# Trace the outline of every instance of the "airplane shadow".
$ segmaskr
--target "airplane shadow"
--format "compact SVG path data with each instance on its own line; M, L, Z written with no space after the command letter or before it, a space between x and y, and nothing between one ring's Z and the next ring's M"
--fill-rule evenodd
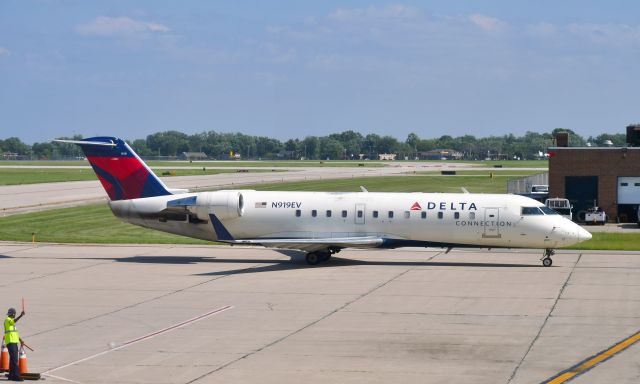
M258 266L195 274L197 276L216 276L281 271L286 270L330 268L353 266L394 266L417 267L467 267L490 268L542 268L536 264L489 263L432 261L417 261L361 260L341 258L334 256L327 262L323 262L313 266L308 265L305 259L306 253L293 250L275 250L290 259L270 259L256 258L250 259L206 257L200 256L147 256L86 258L58 257L38 257L38 259L83 260L100 260L113 261L122 263L159 264L172 264L179 265L205 263L226 264L259 264ZM0 259L15 257L0 254Z
M240 259L215 259L214 262L229 263L271 263L271 265L266 265L254 267L195 274L201 276L212 276L267 272L287 270L329 268L352 266L397 266L420 267L469 267L492 268L541 268L541 265L535 264L484 263L462 262L408 261L374 261L347 259L334 256L327 262L320 263L314 266L307 265L305 258L305 252L285 250L277 250L278 252L290 257L290 260Z

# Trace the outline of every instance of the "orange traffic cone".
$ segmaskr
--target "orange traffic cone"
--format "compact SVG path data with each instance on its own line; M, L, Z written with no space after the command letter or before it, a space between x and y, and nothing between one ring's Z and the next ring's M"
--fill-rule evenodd
M19 361L19 372L20 374L24 374L28 373L28 366L26 352L25 354L24 348L20 348Z
M9 370L9 356L8 349L4 343L3 343L1 348L0 361L0 372L5 372Z

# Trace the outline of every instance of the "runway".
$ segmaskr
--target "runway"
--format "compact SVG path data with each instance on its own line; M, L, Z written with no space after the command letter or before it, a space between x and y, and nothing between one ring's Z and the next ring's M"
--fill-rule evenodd
M541 268L539 251L482 251L454 250L447 254L438 249L407 249L392 251L345 250L328 263L308 268L301 255L257 248L214 246L109 246L0 243L2 307L19 306L21 296L26 300L27 316L17 324L23 338L37 350L28 355L31 371L47 372L47 383L271 383L294 382L317 383L540 383L639 331L640 320L640 252L558 252L552 268ZM640 342L576 377L571 383L636 383L640 375Z

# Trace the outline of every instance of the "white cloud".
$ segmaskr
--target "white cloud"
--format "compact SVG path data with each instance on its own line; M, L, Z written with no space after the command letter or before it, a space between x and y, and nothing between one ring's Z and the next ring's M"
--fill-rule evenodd
M543 22L536 24L530 25L526 27L526 33L533 36L544 37L553 36L559 30L555 25L548 23Z
M0 57L3 56L10 56L11 54L11 52L7 49L3 47L0 47Z
M486 31L491 32L496 32L504 29L508 24L496 18L491 17L480 14L474 14L469 16L468 17L469 21L479 28Z
M345 9L338 9L329 15L329 18L335 21L345 22L356 21L362 21L371 20L413 18L419 15L419 11L417 9L403 5L393 5L385 7L378 7L372 6L367 8Z
M160 33L167 32L171 29L162 24L135 20L127 17L113 17L99 16L90 22L85 24L76 25L75 31L79 34L89 36L114 37L121 36L129 36L144 33Z

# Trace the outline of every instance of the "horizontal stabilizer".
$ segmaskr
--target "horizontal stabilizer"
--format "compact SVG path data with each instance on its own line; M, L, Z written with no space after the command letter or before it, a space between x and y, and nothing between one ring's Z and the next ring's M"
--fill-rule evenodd
M118 144L111 142L88 141L76 140L69 140L55 139L54 142L65 143L74 144L83 146L99 146L114 147Z

